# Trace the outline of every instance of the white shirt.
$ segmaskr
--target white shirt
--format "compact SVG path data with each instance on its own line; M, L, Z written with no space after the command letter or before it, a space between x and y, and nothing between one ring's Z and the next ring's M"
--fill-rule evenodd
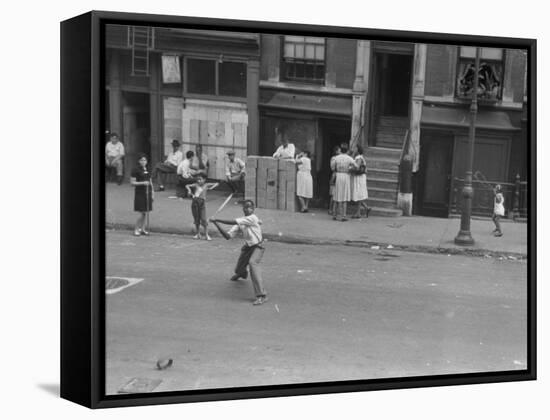
M189 159L184 159L178 166L176 171L178 175L180 175L184 178L189 178L193 175L191 175L190 167L190 163Z
M227 162L226 167L226 176L231 176L238 175L244 172L245 166L244 162L238 158L235 158L233 162L229 161Z
M295 148L294 144L290 143L289 142L285 148L282 144L273 155L274 158L294 158L295 154Z
M255 214L251 214L251 215L239 218L236 219L237 224L233 226L228 232L229 236L233 238L239 231L242 232L243 237L247 246L253 246L259 244L263 239L260 224L261 226L261 221Z
M200 170L199 165L199 160L198 156L194 155L190 164L191 169ZM202 162L204 166L204 170L207 170L209 166L209 161L207 156L203 152L201 156L202 158Z
M115 144L110 141L105 145L105 150L106 156L111 157L115 157L124 156L125 153L123 144L120 141Z
M183 160L183 154L181 150L176 150L176 152L170 152L170 153L165 161L165 163L169 163L177 167Z

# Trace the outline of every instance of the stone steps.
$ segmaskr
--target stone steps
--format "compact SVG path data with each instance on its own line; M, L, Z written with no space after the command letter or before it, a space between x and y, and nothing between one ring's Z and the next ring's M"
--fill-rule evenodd
M370 183L370 179L383 179L389 181L398 181L399 177L399 173L398 170L388 169L371 168L367 168L367 178Z
M374 177L367 175L367 182L368 188L378 188L397 191L398 186L398 182L397 177L394 179L390 179L384 178Z

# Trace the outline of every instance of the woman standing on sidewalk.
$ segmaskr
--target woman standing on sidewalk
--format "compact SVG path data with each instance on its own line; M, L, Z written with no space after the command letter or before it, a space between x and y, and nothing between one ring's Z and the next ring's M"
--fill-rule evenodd
M149 229L148 213L152 211L153 193L153 189L151 175L147 168L147 158L145 154L138 154L138 165L133 170L131 174L130 183L135 187L134 206L134 211L141 213L136 221L134 235L136 236L145 235L149 235L148 229Z
M361 145L356 145L355 148L354 158L357 169L352 170L351 181L351 200L357 203L357 209L352 218L361 218L361 210L363 207L367 218L371 209L367 205L368 192L367 187L366 161L363 155L363 149Z
M333 200L337 203L336 208L336 212L333 217L333 220L338 220L338 214L342 215L340 221L347 221L347 202L350 201L351 196L350 185L351 184L350 177L350 169L357 167L353 158L347 154L348 150L347 144L343 143L340 147L340 154L335 157L331 162L331 169L336 172L336 177L334 195Z
M297 178L297 194L301 207L301 212L306 213L308 212L308 204L313 195L313 183L311 173L311 155L309 151L305 151L296 156L296 163L298 167Z

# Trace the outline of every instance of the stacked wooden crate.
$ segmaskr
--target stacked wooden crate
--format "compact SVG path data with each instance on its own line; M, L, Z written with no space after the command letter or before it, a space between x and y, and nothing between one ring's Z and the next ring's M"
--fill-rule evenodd
M296 162L292 159L275 159L271 157L253 156L248 156L246 163L245 192L245 198L253 200L258 208L275 209L290 211L295 212L298 207L296 201Z

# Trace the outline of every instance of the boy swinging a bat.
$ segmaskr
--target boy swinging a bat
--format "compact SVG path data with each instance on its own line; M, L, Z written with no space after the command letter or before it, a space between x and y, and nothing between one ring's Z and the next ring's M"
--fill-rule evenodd
M245 243L241 250L241 252L235 268L235 273L231 278L232 282L241 279L246 279L248 275L247 266L249 267L250 274L256 298L252 305L261 305L268 300L262 281L260 263L264 253L264 242L261 229L261 221L254 213L254 202L246 199L243 203L243 209L244 217L231 220L227 220L214 218L209 219L216 227L224 238L228 240L236 236L237 232L241 232ZM233 226L227 231L222 228L220 223Z

